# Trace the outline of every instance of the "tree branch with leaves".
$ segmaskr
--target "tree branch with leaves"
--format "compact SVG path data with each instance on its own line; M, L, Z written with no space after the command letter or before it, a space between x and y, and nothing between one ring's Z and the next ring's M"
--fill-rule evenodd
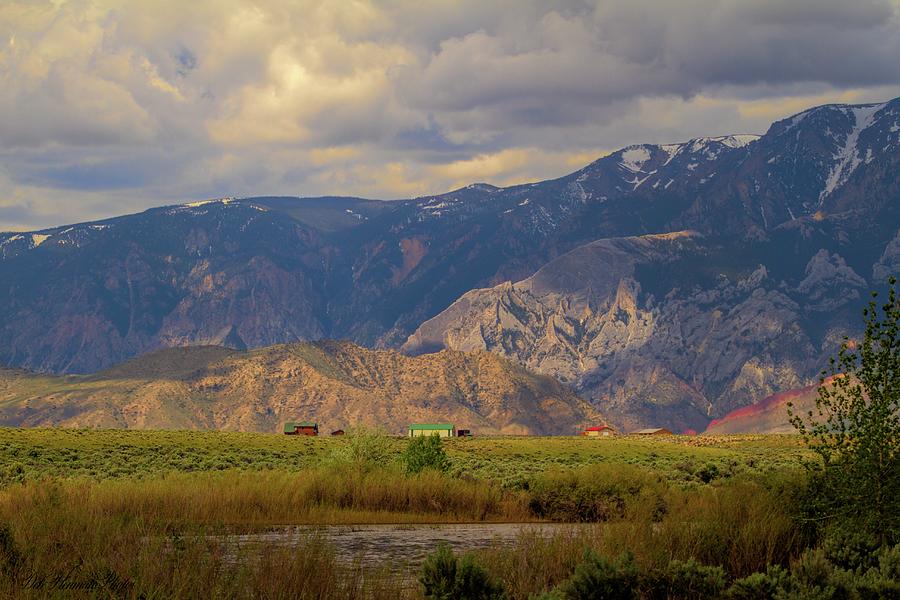
M897 539L900 534L900 301L897 294L896 279L890 278L886 302L879 304L877 291L863 311L865 328L861 341L857 342L845 337L837 356L830 359L829 369L823 371L815 408L804 414L796 412L792 404L787 404L790 421L807 443L821 458L821 462L812 467L819 502L818 511L822 517L836 524L861 530L877 536L885 542Z

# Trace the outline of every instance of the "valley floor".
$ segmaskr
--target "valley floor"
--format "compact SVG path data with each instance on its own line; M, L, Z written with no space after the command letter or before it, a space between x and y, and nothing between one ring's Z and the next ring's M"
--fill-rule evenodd
M350 442L347 437L312 437L254 433L196 431L157 431L0 428L0 484L44 478L86 478L97 480L128 478L148 479L168 474L237 471L275 471L294 472L320 465L342 451ZM519 486L531 476L555 469L569 469L599 464L645 466L659 471L669 480L683 482L702 481L700 472L715 470L715 478L743 473L764 473L797 466L800 459L811 455L796 435L727 435L723 436L665 436L649 438L623 437L596 439L573 436L535 437L493 436L451 439L443 442L451 460L451 474L495 482L506 488ZM404 437L384 436L384 449L390 461L398 460L407 442Z
M427 569L420 563L446 539L505 589L508 598L528 598L563 584L591 549L607 557L629 550L641 569L666 569L690 560L722 569L722 586L775 564L788 566L811 542L791 508L804 485L800 461L811 456L793 436L746 436L589 439L578 437L479 437L442 442L451 463L447 471L407 472L402 459L409 440L366 432L339 437L314 438L246 433L39 429L0 429L0 593L23 597L165 597L330 598L374 598L423 597L417 577ZM373 562L370 541L382 536L408 551L389 552ZM461 529L420 527L429 524L470 523ZM496 523L536 523L514 530Z

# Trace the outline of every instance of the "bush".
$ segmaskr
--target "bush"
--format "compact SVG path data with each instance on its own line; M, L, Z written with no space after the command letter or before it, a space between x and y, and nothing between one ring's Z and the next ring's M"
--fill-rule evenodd
M440 438L436 435L411 438L403 455L403 460L408 474L417 474L426 469L431 469L446 473L450 466L450 462Z
M719 566L706 566L691 558L686 561L672 560L662 572L655 575L652 586L655 597L667 599L695 599L714 598L719 596L727 586L726 572Z
M854 570L842 568L829 560L828 553L824 548L806 551L794 564L790 573L777 566L770 566L765 573L756 573L734 582L726 596L731 600L752 600L774 598L842 600L851 598L860 599L900 598L900 545L892 548L883 547L863 562L874 565L870 567L860 566Z
M591 550L585 552L584 561L576 567L575 572L571 578L560 586L560 591L566 600L629 600L636 597L639 578L639 571L631 553L626 553L621 555L613 562Z
M774 598L779 591L787 588L791 574L779 566L769 566L765 573L760 572L752 574L744 578L736 580L728 591L727 598L734 600L763 600Z
M849 532L842 529L836 529L826 537L823 546L825 556L830 563L842 569L853 571L864 571L877 566L878 562L878 551L880 544L878 539L864 533L856 532Z
M424 589L424 597L439 600L489 600L503 598L503 588L490 577L486 570L476 563L472 555L467 554L458 560L449 545L441 544L436 551L427 557L421 568L419 580Z
M324 463L343 469L348 468L359 473L364 473L383 468L390 463L394 456L390 437L382 430L358 426L349 429L344 437L345 445L335 449L326 459Z
M563 522L603 522L624 518L630 508L642 507L649 510L653 519L657 520L666 510L662 497L665 487L654 474L638 468L619 465L601 465L575 470L550 473L536 477L529 485L531 511L537 516Z

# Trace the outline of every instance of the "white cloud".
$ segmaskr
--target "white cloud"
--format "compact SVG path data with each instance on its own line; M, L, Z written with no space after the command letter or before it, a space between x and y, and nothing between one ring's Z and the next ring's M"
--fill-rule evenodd
M559 175L608 150L639 141L673 141L696 135L762 131L772 120L819 102L882 99L900 94L900 6L896 0L758 2L754 0L687 0L665 4L652 0L596 0L400 1L182 0L73 0L63 3L11 0L0 3L0 228L21 228L119 213L165 202L218 195L350 193L387 198L439 192L474 179L502 184Z

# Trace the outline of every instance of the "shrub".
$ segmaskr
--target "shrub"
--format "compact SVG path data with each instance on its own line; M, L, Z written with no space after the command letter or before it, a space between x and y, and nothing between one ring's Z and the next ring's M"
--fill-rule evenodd
M778 592L787 588L791 573L779 566L769 566L765 573L757 572L735 581L728 590L727 597L732 600L764 600L776 597Z
M658 518L666 509L661 499L665 488L654 474L638 468L621 465L607 465L601 464L577 470L549 473L536 477L529 485L531 510L535 515L557 521L570 522L602 522L624 518L630 508L645 507Z
M440 438L436 435L411 438L403 455L403 460L408 474L417 474L426 469L431 469L446 473L450 466L450 462Z
M707 463L701 470L697 472L697 476L700 478L703 483L708 483L720 476L719 468L715 464L711 463Z
M326 458L325 462L342 469L348 468L360 473L364 473L374 470L383 468L390 463L394 456L390 437L383 431L379 429L372 429L362 426L348 428L347 433L344 437L344 445L333 450L331 454Z
M878 551L880 544L878 539L870 535L858 532L851 532L841 529L836 529L826 537L823 546L825 556L829 562L839 568L854 571L864 571L877 566L879 555Z
M560 591L566 600L629 600L636 597L639 578L639 571L631 553L626 553L611 561L591 550L587 550L583 562L577 566L571 578L560 586Z
M713 598L719 596L727 586L726 573L720 566L706 566L691 558L686 561L672 560L662 572L657 574L653 577L652 591L654 596L666 599L696 599Z
M489 600L503 598L503 587L495 582L485 570L477 564L471 554L466 554L459 560L448 545L441 543L436 551L427 557L421 568L419 580L423 587L425 597L437 600Z

